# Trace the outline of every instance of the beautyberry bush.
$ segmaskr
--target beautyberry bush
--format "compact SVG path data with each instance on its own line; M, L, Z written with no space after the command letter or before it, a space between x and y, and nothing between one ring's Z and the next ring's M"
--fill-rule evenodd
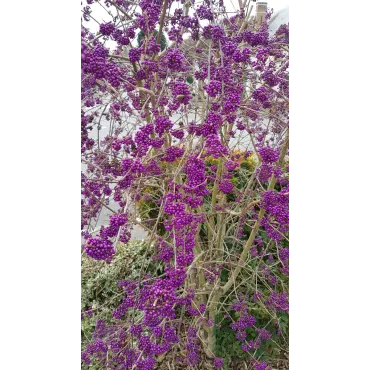
M82 363L84 368L96 368L154 370L170 359L174 368L206 368L205 363L216 369L241 368L238 358L255 370L269 369L278 349L287 345L289 250L289 123L289 27L283 25L273 34L269 33L268 22L272 12L267 13L265 21L259 25L250 15L250 6L244 6L232 13L226 11L222 0L206 0L198 2L187 0L88 0L83 9L81 36L81 194L82 251L86 258L117 264L116 251L130 241L133 228L138 226L147 233L147 254L152 261L150 271L143 264L136 273L117 281L120 297L108 320L98 319L89 341L82 349ZM94 12L103 8L105 16L102 22Z

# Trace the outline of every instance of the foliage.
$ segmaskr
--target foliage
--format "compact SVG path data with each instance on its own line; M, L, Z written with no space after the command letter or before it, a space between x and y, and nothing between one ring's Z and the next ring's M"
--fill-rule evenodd
M164 34L165 33L161 33L160 44L161 51L164 51L167 47L167 40ZM138 45L136 46L140 47L143 39L145 38L144 32L141 30L138 35ZM155 37L157 37L158 33L158 31L156 30L154 30L153 35Z
M112 312L120 303L122 296L122 289L119 288L118 281L129 279L139 279L141 270L155 274L157 266L152 264L151 257L152 251L145 241L131 241L127 244L118 244L116 253L111 263L107 264L102 261L97 261L83 255L81 261L81 285L82 331L82 343L86 344L91 340L97 319L103 319L108 322L112 322Z

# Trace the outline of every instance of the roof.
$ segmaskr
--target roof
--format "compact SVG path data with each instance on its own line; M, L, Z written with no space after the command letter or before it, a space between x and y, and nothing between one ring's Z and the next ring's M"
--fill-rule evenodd
M269 30L270 34L274 34L280 26L280 25L289 23L289 6L286 7L280 10L275 13L273 13L272 17L269 23Z

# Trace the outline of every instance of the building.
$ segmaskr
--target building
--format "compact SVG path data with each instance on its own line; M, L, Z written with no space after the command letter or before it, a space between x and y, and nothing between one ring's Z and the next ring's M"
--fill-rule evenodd
M256 14L255 16L257 25L259 26L260 25L264 22L266 13L267 11L267 2L262 2L260 1L256 3Z

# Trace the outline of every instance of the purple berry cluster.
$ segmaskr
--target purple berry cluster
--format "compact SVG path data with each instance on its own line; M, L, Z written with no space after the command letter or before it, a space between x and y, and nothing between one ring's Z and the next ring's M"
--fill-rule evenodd
M222 83L219 81L211 81L209 84L204 86L204 88L207 93L210 97L215 97L222 92Z
M260 148L258 152L260 155L263 162L269 164L275 163L279 158L280 154L279 150L266 146L261 148Z
M220 191L226 194L232 193L234 189L234 185L231 181L227 180L222 180L219 185L218 187Z
M139 48L131 48L129 52L129 59L132 63L140 61L141 53L141 49Z
M168 132L173 126L173 124L167 117L163 116L159 116L161 117L157 117L154 122L155 127L155 131L158 135L162 136L165 132Z
M101 24L100 25L100 33L106 36L110 36L113 32L115 29L115 27L113 23L103 23Z
M180 49L170 49L167 54L166 56L166 60L168 68L172 71L176 71L178 72L182 70L183 61L184 57Z

